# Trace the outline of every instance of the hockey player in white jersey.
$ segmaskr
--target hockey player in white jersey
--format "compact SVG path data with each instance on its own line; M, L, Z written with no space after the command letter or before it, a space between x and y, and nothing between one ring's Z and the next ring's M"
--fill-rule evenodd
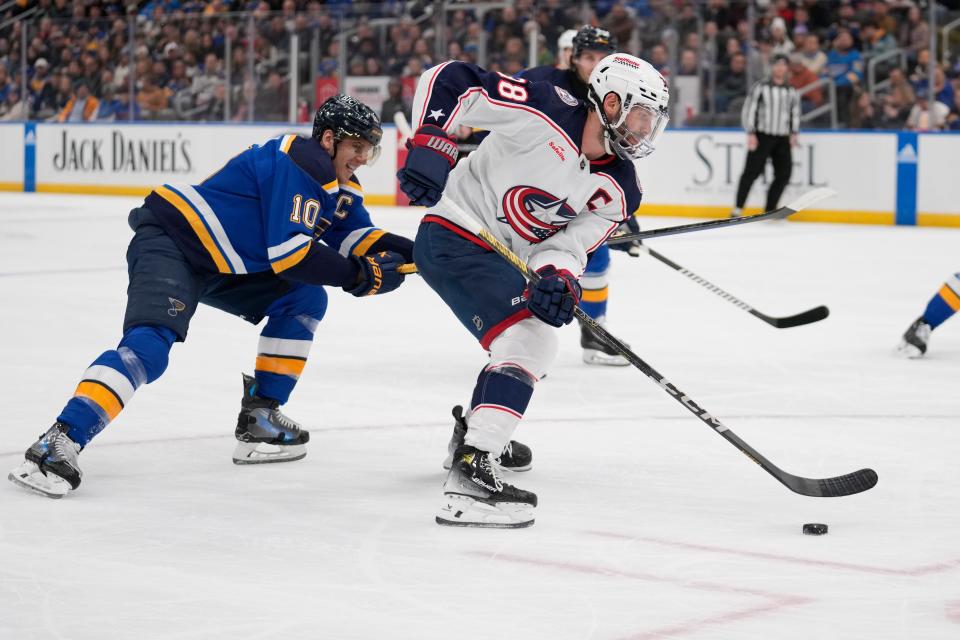
M590 254L639 206L641 194L632 162L649 154L667 122L668 90L662 76L643 60L617 52L600 61L590 76L588 102L583 104L560 87L489 72L470 64L448 61L422 75L412 107L416 128L404 167L398 173L401 187L414 203L430 207L421 223L415 245L415 260L421 275L490 354L489 363L480 372L464 424L454 432L455 453L436 522L447 525L512 528L532 525L537 496L502 482L497 460L510 455L510 440L529 403L534 387L557 355L557 338L553 329L571 322L582 291L578 281ZM479 238L459 226L442 199L445 195L465 209L542 276L537 286L529 286L519 274ZM462 124L492 132L478 150L456 165L457 148L447 134Z

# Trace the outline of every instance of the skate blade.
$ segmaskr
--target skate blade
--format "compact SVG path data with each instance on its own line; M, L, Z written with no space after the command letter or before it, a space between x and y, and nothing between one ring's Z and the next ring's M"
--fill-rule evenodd
M525 503L500 503L493 505L478 501L471 497L458 494L445 494L443 503L435 518L437 524L447 526L483 528L524 528L534 525L534 507Z
M901 356L910 359L921 359L925 354L917 347L904 341L900 343L896 349L896 353Z
M287 462L299 460L306 456L306 445L272 445L264 443L238 442L233 454L233 462L238 465L261 464L270 463Z
M630 362L625 358L618 354L614 355L610 355L598 350L590 349L584 349L582 358L584 363L591 365L614 366L629 366Z
M8 474L8 480L27 490L42 496L54 499L60 499L71 490L70 484L65 480L57 476L44 474L34 462L24 461L21 465Z

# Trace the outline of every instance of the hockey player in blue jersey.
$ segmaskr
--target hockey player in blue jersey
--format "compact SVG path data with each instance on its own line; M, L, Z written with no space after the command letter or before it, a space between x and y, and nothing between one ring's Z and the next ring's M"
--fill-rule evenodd
M910 325L903 335L898 348L899 353L909 358L920 358L926 354L931 332L942 324L960 310L960 273L957 273L943 284L929 302L923 314Z
M474 65L453 61L432 68L420 78L413 106L415 130L404 167L398 173L401 188L415 204L429 206L415 241L415 260L421 275L490 356L478 376L466 416L456 408L451 461L436 522L445 526L522 527L533 523L537 496L502 482L501 468L517 468L516 443L510 440L525 412L537 382L555 359L558 347L555 329L571 322L582 292L579 281L590 255L639 207L641 195L632 161L650 154L667 121L668 88L661 75L649 64L631 55L616 53L601 59L590 76L587 103L578 100L560 86L488 72ZM541 276L537 285L531 285L483 240L458 224L458 217L445 202L456 202ZM448 137L460 124L491 131L479 148L458 164L456 144Z
M324 286L340 287L355 296L383 294L398 288L405 279L399 265L412 260L412 241L374 227L363 204L363 192L353 172L377 158L382 131L378 116L367 106L342 94L326 101L316 112L312 136L286 135L245 150L198 186L164 184L148 195L142 207L132 210L128 221L135 234L127 251L129 282L122 338L117 348L106 351L92 363L51 428L26 451L24 462L8 476L12 482L49 497L60 497L81 484L78 454L108 423L115 419L140 386L155 381L166 369L172 344L186 339L189 323L200 302L257 324L267 318L261 332L253 377L245 375L233 460L239 464L290 461L305 457L309 433L281 412L306 363L314 333L328 305Z
M568 68L547 65L524 70L517 76L530 80L549 82L564 89L585 103L588 98L588 82L591 73L600 60L617 49L616 39L607 31L590 26L584 26L572 37L572 52ZM589 316L605 325L609 292L610 245L603 244L595 250L588 260L586 269L580 281L583 288L583 294L580 306ZM630 365L625 358L593 335L586 326L581 323L580 340L583 351L583 361L588 364L619 366ZM639 255L639 240L632 243L617 244L612 247L635 257ZM640 231L635 216L630 215L625 224L630 231ZM561 41L557 48L562 50Z

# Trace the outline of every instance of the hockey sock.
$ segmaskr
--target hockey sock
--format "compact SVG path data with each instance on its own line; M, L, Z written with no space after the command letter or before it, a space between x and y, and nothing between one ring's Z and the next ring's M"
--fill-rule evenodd
M258 382L257 395L275 400L283 404L287 402L306 364L316 327L326 308L326 298L324 294L321 308L314 308L309 315L274 315L270 317L260 336L254 376ZM313 287L321 292L320 287Z
M496 363L488 366L480 373L473 394L466 438L465 443L475 447L498 455L506 445L529 404L536 379L531 373L513 363Z
M607 309L608 287L608 273L610 262L610 248L604 244L590 257L585 271L580 280L582 291L580 306L583 311L593 319L597 319L605 316Z
M167 368L169 352L177 337L173 331L164 327L150 326L139 326L126 331L117 349L104 352L87 369L73 396L56 419L70 426L69 437L83 447L115 418L130 400L139 386L156 380Z
M951 278L942 286L934 297L929 302L923 315L924 321L934 329L960 310L960 272Z

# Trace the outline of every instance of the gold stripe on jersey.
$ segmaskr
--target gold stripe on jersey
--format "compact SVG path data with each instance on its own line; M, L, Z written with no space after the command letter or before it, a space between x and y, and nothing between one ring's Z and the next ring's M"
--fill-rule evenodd
M581 301L597 303L606 301L608 297L608 287L604 287L601 289L583 289L582 292Z
M255 370L289 376L297 378L301 375L306 363L305 359L281 357L279 356L262 354L257 356Z
M295 135L286 135L280 144L280 149L284 154L288 153L290 148L295 140L297 136Z
M365 255L372 245L383 236L385 232L383 230L375 229L369 233L366 237L355 246L352 251L352 255L360 256Z
M215 242L198 215L188 203L179 195L164 186L155 189L156 193L177 209L186 219L204 247L210 255L220 273L229 274L233 273L226 259L220 251Z
M279 273L294 266L303 260L309 251L311 243L307 241L302 248L282 259L272 263L271 266L274 272Z
M960 297L945 283L938 292L941 298L955 311L960 311Z
M321 186L327 192L331 194L335 194L339 189L339 182L335 179Z
M341 188L356 194L357 195L363 196L363 191L362 186L358 183L354 181L347 181L346 183L342 183L338 186Z
M98 405L108 417L111 421L119 414L123 407L123 405L116 394L108 387L96 381L89 381L83 380L76 389L74 396L86 398Z

